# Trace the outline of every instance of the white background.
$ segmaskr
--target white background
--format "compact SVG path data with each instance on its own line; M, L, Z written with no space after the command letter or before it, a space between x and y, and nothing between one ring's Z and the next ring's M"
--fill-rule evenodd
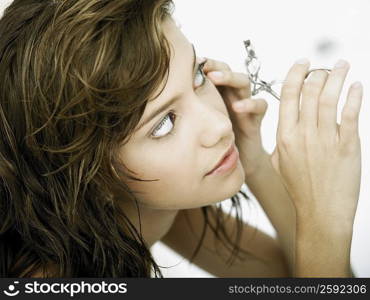
M312 68L317 67L331 68L340 57L350 62L351 66L338 107L338 123L348 87L353 82L359 80L364 84L364 97L360 119L360 132L362 144L362 177L360 197L354 227L351 256L352 266L357 277L370 277L370 214L370 177L369 166L370 154L369 121L370 105L368 97L370 60L370 36L368 32L370 25L370 0L281 0L277 1L269 0L196 0L174 0L176 6L174 16L186 36L195 46L198 54L227 62L236 72L244 71L245 51L241 42L246 39L251 39L257 54L262 63L261 78L267 81L284 78L290 66L299 58L306 57L310 59ZM157 242L151 249L158 265L171 268L161 268L164 277L212 277L212 275L187 262L160 242ZM278 101L266 94L261 94L270 104L262 126L264 147L270 152L274 149L278 110ZM254 198L252 207L244 207L243 219L272 235L276 234L259 205ZM12 1L0 0L0 13ZM222 203L228 208L229 199Z

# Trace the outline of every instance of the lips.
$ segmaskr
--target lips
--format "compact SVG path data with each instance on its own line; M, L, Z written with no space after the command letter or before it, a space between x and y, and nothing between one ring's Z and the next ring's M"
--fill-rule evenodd
M211 173L216 169L223 163L224 159L228 157L232 152L234 148L234 144L232 144L229 148L219 160L218 162L213 169L206 174L207 175Z

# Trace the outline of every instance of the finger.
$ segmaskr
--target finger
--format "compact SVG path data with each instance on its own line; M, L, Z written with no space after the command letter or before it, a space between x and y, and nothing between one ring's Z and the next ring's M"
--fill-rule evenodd
M361 82L357 82L352 84L348 92L347 98L341 114L341 122L339 132L339 134L341 141L350 141L353 136L358 136L358 123L363 94L363 88Z
M208 58L206 58L207 60L203 68L203 71L206 73L213 71L231 71L231 68L224 62Z
M323 128L332 132L336 132L337 124L337 107L341 91L343 87L344 81L349 69L349 63L343 60L339 60L331 72L324 87L319 99L318 118L318 127Z
M302 91L302 96L301 109L300 113L299 118L307 127L317 127L318 117L318 100L324 86L328 77L328 73L326 71L318 70L312 73L305 82Z
M267 109L268 105L265 99L244 99L242 100L236 101L233 105L233 110L238 113L246 113L260 115L264 115Z
M268 105L265 99L244 99L240 100L233 104L233 110L237 113L231 116L236 119L239 128L245 129L245 132L253 133L255 130L259 130L261 123L267 109ZM241 108L238 108L237 104L241 105Z
M249 79L247 75L243 73L234 72L226 70L222 71L213 71L208 73L207 75L212 81L215 85L219 85L228 86L238 89L237 92L239 97L242 98L250 98L251 96L251 90L250 83Z
M282 88L281 93L281 97L279 111L278 132L283 134L288 132L297 125L299 118L299 106L301 89L309 66L309 61L306 59L301 59L294 64L289 71L286 77L285 82Z

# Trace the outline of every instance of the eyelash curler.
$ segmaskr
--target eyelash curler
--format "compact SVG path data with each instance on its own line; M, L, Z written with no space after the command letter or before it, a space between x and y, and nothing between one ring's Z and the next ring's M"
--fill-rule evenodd
M243 43L248 55L245 61L246 70L250 80L252 92L252 96L256 95L262 91L264 91L272 95L276 99L280 101L279 95L273 90L272 86L284 83L284 80L274 80L270 82L265 81L259 78L259 73L261 64L256 55L254 48L251 44L250 40L244 40ZM323 70L328 72L332 71L330 69L322 68L312 69L308 71L305 78L307 78L311 72L318 70Z

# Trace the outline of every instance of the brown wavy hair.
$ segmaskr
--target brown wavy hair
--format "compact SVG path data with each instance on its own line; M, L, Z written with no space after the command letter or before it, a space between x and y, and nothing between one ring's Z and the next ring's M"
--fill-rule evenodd
M0 272L0 277L29 277L41 269L46 277L140 277L163 276L141 235L118 205L117 200L138 201L125 183L126 178L137 180L118 158L118 151L129 139L141 118L148 100L157 96L154 92L168 76L170 51L169 44L160 28L163 20L172 15L173 3L169 0L16 0L5 10L0 22ZM222 207L218 205L215 211L208 206L202 207L204 218L203 236L209 226L224 244L232 248L232 258L238 253L242 224L239 194L249 199L245 193L240 192L230 199L237 212L237 241L231 241L225 232L221 216ZM202 237L190 261L194 258L202 243ZM209 216L216 220L216 227L211 226ZM51 272L49 266L58 266Z

